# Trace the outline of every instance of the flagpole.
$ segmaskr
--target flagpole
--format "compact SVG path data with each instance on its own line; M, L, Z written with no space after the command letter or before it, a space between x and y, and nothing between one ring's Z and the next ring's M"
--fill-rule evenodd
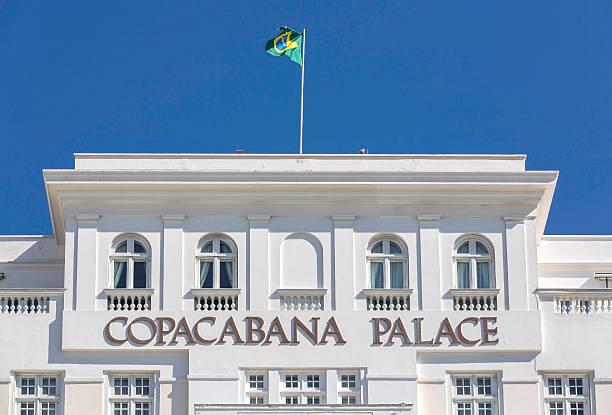
M305 55L305 28L303 29L302 48L302 67L301 90L301 101L300 124L300 135L299 150L299 154L302 155L302 150L303 128L303 109L304 87L304 77Z

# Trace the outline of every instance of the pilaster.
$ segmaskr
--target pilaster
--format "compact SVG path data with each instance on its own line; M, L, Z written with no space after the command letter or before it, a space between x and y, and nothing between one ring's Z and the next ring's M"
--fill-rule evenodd
M269 252L269 229L270 215L248 215L249 227L249 265L247 275L247 280L248 292L246 295L246 309L253 310L264 311L270 309L270 275Z
M418 293L420 293L419 309L426 310L441 310L440 242L440 215L418 215L417 220L419 225L418 246L418 257L420 273Z
M185 287L192 288L195 275L184 275L183 268L183 225L185 216L179 215L162 215L163 224L162 245L162 272L158 295L159 301L159 307L165 311L187 309L193 309L193 304L191 308L184 308L182 302L185 292ZM191 300L186 300L191 304Z
M76 215L77 225L76 276L75 298L76 296L76 310L82 310L93 311L95 307L96 290L101 287L96 287L97 271L97 236L99 215L95 214Z
M332 216L333 224L333 251L332 255L333 267L333 274L331 292L330 298L331 304L330 310L352 311L356 309L355 298L354 246L354 216L342 215Z
M528 299L527 294L528 290L527 277L526 248L525 225L525 217L519 216L511 216L509 217L504 217L505 229L504 237L505 241L504 247L507 275L506 274L507 285L505 288L508 309L513 311L528 310Z

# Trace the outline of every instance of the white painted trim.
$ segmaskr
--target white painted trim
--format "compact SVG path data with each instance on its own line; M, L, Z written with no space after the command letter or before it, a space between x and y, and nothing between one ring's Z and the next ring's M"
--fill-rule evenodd
M189 374L186 378L187 381L240 381L240 376L233 375L227 374Z
M403 375L383 374L367 374L364 379L368 381L372 380L373 381L397 380L415 381L418 380L418 375L414 374L415 375Z
M33 296L59 296L63 295L66 290L65 288L0 288L0 295L9 296L13 295L18 296L24 295Z
M101 384L105 382L104 378L64 378L63 383L66 384Z
M317 296L321 297L327 294L328 289L322 288L306 288L302 289L298 288L293 288L289 289L277 289L276 292L279 296Z
M42 260L40 261L0 261L0 269L3 270L64 270L64 260L52 260L48 261Z
M417 384L442 384L446 383L446 378L423 378L419 377L418 379L417 377Z
M502 378L501 383L504 384L535 384L539 383L539 379L537 378Z

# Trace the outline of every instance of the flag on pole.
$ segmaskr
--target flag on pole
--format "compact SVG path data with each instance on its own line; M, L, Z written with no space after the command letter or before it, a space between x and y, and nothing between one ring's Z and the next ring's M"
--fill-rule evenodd
M302 55L303 37L302 33L297 32L287 27L280 27L281 34L266 42L265 48L268 53L274 56L280 56L284 55L290 58L294 62L302 66Z

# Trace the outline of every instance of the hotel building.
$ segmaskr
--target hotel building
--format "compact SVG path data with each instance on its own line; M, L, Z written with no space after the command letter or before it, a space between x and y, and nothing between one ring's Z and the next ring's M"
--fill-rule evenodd
M74 169L43 171L54 235L50 236L0 236L0 415L214 415L218 414L525 415L612 415L612 288L612 236L547 236L544 231L557 179L557 171L526 171L523 155L370 155L76 154Z

